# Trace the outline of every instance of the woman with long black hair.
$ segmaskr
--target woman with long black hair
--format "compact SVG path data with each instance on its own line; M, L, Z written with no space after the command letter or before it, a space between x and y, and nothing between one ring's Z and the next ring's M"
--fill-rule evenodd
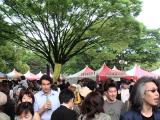
M140 78L133 87L131 93L130 101L131 103L131 110L127 112L122 115L121 116L120 120L160 120L160 112L157 108L160 100L159 91L158 85L159 86L156 80L157 79L145 77L142 78Z

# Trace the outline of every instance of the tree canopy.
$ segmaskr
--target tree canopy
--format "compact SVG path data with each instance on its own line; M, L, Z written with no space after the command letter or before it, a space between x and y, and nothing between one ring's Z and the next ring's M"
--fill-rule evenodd
M151 71L159 68L160 62L160 51L159 42L160 34L159 29L152 30L148 29L142 24L139 27L140 33L135 36L133 40L127 42L126 40L122 41L115 42L111 41L108 43L104 43L100 48L102 49L93 48L80 55L76 56L68 62L63 66L63 71L64 73L68 73L70 74L79 71L84 68L85 64L89 66L95 70L99 68L104 63L106 63L112 69L114 65L120 69L123 69L127 70L132 68L130 67L134 65L134 64L138 64L142 66L145 69ZM126 64L120 64L120 60L126 61L128 63ZM136 31L135 34L130 34L130 36L136 35Z
M0 8L3 13L5 17L10 19L10 23L17 27L18 31L15 33L19 39L13 39L14 42L37 53L41 53L39 55L50 63L54 70L54 63L63 64L69 60L76 55L80 54L92 47L97 43L102 42L99 35L92 34L88 34L88 32L93 26L98 25L97 30L99 30L103 25L105 23L109 20L115 17L119 17L136 16L138 15L141 9L141 1L139 0L79 0L22 0L3 0L3 2L0 7Z
M159 29L152 30L144 28L141 35L140 39L135 40L134 42L129 45L127 49L126 48L122 54L121 54L125 60L126 60L130 63L128 64L134 63L138 63L142 65L148 69L150 70L155 69L155 67L159 60L160 54L159 39L160 41L160 33Z
M7 40L11 40L10 39L15 37L14 31L15 33L16 29L14 29L14 26L10 25L6 22L5 23L4 18L0 13L0 39L1 45L7 41Z
M12 71L14 68L23 73L25 73L29 68L30 67L26 64L27 63L22 61L24 53L25 55L25 50L19 47L18 47L12 43L10 42L6 42L4 43L2 44L4 45L0 45L0 66L1 70L0 68L1 71L6 73Z

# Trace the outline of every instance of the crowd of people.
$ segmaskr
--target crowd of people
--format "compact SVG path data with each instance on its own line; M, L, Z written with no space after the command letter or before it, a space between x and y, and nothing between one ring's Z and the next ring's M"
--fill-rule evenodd
M137 81L121 79L121 81L117 82L111 79L107 79L106 81L99 83L91 79L87 78L78 81L77 84L71 84L63 80L58 84L53 82L52 78L44 74L40 79L36 85L30 85L23 75L17 83L17 84L9 83L12 81L4 81L0 82L0 120L160 120L160 112L159 108L160 104L160 98L159 94L160 90L160 83L158 79L146 77L143 77L137 80Z

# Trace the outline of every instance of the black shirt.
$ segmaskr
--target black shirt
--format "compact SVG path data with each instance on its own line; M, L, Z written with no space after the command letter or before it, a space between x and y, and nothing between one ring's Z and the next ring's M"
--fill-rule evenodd
M70 109L69 109L66 107L62 105L58 108L52 113L51 120L77 120L77 116L78 117L76 112Z
M145 117L145 116L141 114L142 118L142 120L155 120L154 117L153 113L152 116L148 117Z

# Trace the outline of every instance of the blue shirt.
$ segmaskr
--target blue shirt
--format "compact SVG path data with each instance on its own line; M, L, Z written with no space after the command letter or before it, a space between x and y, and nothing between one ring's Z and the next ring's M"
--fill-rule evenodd
M51 90L51 92L48 96L48 98L51 102L51 110L48 110L42 113L41 118L41 120L50 120L51 118L52 112L56 110L60 105L59 98L59 93L55 91ZM46 102L46 96L45 94L42 90L40 91L39 92L35 94L35 97L34 110L36 113Z

